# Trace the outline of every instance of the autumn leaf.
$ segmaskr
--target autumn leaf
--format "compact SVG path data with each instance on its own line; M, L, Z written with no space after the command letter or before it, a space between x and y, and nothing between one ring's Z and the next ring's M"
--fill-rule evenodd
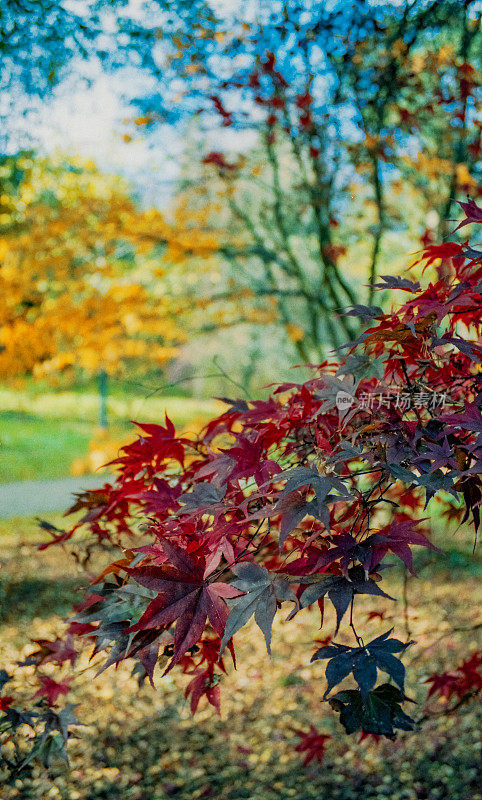
M231 586L245 593L233 601L221 643L220 652L222 652L227 644L236 632L246 624L253 615L256 623L264 634L267 650L271 653L271 630L278 603L287 600L293 600L296 604L296 599L290 588L288 580L279 576L270 574L266 568L253 563L240 563L233 567L233 572L239 577L231 582Z
M467 202L457 201L466 215L464 220L458 224L454 231L454 232L467 225L473 223L482 223L482 210L473 199L468 198Z
M41 685L33 697L45 697L50 706L55 705L60 695L67 695L70 691L70 683L72 678L59 682L48 676L44 675L40 675L39 678Z
M335 636L338 631L342 620L356 594L364 594L384 597L388 599L395 600L380 588L372 578L365 578L364 568L356 566L348 571L348 577L336 575L323 575L305 590L300 599L300 607L304 608L312 604L322 597L327 595L336 610L336 623Z
M194 676L186 687L185 694L186 699L190 696L190 703L191 713L195 714L199 704L201 697L205 696L208 701L215 709L217 714L220 716L220 688L209 668L204 670L198 669L193 672Z
M415 530L416 526L425 520L397 519L390 525L367 538L364 543L371 553L371 568L375 568L389 551L395 554L405 565L411 574L415 575L410 544L425 547L439 553L443 552L430 542L425 535Z
M223 635L228 612L224 599L236 597L239 593L235 587L219 582L208 583L206 579L205 563L202 557L197 558L173 542L164 539L161 541L162 548L170 562L165 566L149 566L130 569L129 574L140 585L157 592L157 596L148 606L138 622L130 627L129 632L133 632L153 628L166 628L176 622L173 657L167 671L180 661L185 652L195 645L201 637L208 619L218 636Z
M309 731L305 732L295 728L295 732L300 738L300 742L295 748L295 752L305 753L305 757L302 764L305 768L315 758L320 764L323 760L326 741L332 737L326 734L320 734L314 726L310 725Z

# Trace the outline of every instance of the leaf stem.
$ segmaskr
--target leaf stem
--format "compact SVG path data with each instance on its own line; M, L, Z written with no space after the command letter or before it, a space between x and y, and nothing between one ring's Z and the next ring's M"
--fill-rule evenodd
M354 594L353 592L350 607L350 626L352 630L356 640L359 647L364 647L364 643L362 638L357 634L354 623L353 619L354 599Z

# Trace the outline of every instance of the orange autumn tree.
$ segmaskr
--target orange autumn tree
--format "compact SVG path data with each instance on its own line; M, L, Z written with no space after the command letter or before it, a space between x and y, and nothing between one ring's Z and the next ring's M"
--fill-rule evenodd
M175 354L177 345L185 338L173 319L160 285L159 271L154 275L154 247L166 239L168 230L158 212L139 212L120 178L103 174L91 163L60 160L51 163L46 159L24 157L21 161L23 176L15 195L10 197L9 210L2 215L0 287L0 374L4 379L14 376L50 377L66 372L122 374L128 368L150 365L162 366Z
M203 230L197 215L175 214L168 223L157 209L141 210L129 196L126 185L117 177L103 174L91 163L58 159L54 162L25 155L0 162L1 201L0 214L0 373L3 380L28 376L55 381L60 374L72 378L80 374L132 375L163 367L177 352L178 345L187 340L186 329L179 322L180 302L176 299L177 285L187 277L173 268L176 263L185 262L187 254L207 264L218 247L216 237Z

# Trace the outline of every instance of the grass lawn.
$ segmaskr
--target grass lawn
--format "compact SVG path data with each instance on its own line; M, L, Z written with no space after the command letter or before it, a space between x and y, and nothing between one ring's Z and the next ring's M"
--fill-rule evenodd
M87 453L89 442L94 436L95 426L89 421L65 418L56 419L52 417L36 415L20 411L1 411L0 416L0 483L25 480L36 480L60 478L68 475L73 459L83 457ZM116 422L111 428L111 434L116 437L127 437L131 428L128 423Z
M46 478L59 478L69 474L69 468L73 459L84 456L87 451L89 442L93 435L94 427L91 422L68 419L58 419L43 417L20 411L1 411L0 416L0 483L25 480L38 480ZM125 433L128 426L124 426Z
M63 392L59 393L30 394L0 389L0 483L23 480L37 480L62 477L68 475L72 461L87 455L89 442L94 438L97 422L99 400L94 393ZM219 413L222 405L214 401L177 397L155 398L129 397L112 397L108 402L110 420L109 437L115 440L126 440L134 429L129 420L163 423L166 410L178 428L184 428L191 424L198 426L213 414Z
M321 662L310 665L314 637L333 633L334 615L328 610L322 634L317 610L307 610L285 625L281 614L274 627L272 659L267 656L261 634L252 623L237 636L238 670L228 663L229 676L221 682L222 718L203 702L193 720L182 692L190 678L173 672L162 678L160 669L155 677L157 690L138 686L126 664L95 677L84 655L73 683L73 698L79 718L87 725L69 745L71 769L56 763L50 776L37 766L27 784L2 789L2 800L58 798L64 800L187 800L206 798L217 800L446 800L481 800L479 765L481 710L476 703L462 708L454 715L445 715L443 701L430 702L433 718L414 734L401 734L396 742L364 740L345 736L328 706L321 700L324 689ZM422 681L432 672L458 664L460 653L467 654L481 646L475 632L450 632L451 627L468 628L477 621L477 579L469 556L473 533L463 530L448 540L451 558L416 559L421 576L408 582L408 622L415 644L406 652L407 693L419 703L408 711L418 718L424 714L427 688ZM0 636L0 666L10 670L33 649L27 638L51 638L62 631L62 616L67 614L73 590L83 581L75 560L62 549L52 548L40 554L34 545L43 538L32 520L20 519L0 522L2 574ZM395 634L405 637L401 608L393 620L394 605L391 601L367 597L360 601L359 621L362 634L369 639L396 624ZM295 729L308 730L310 723L329 735L324 762L301 766L302 756L293 750L298 742ZM387 591L400 598L402 589L400 571L394 569ZM26 668L18 686L31 696L31 668ZM384 611L384 621L368 620L368 612L375 609ZM338 640L349 642L346 625ZM61 525L61 517L49 515L48 520ZM433 538L439 545L445 536L441 532Z

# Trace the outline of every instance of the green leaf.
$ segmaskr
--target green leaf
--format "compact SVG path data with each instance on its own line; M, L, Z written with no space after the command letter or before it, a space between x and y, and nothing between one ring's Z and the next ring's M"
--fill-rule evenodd
M347 733L353 733L360 730L366 733L386 736L391 739L395 738L395 730L414 730L416 722L403 711L400 704L409 699L396 688L388 684L384 684L371 691L364 699L360 690L346 690L338 693L328 701L332 708L340 714L340 721Z
M416 479L418 477L407 469L398 464L389 464L388 466L391 473L395 478L400 480L408 484L412 484Z
M361 653L355 660L353 668L353 675L360 689L363 698L366 698L375 685L377 677L377 664L375 659L376 658L366 653L366 650L365 653Z
M277 606L277 601L293 600L296 604L296 599L289 586L288 580L277 575L271 575L266 568L253 563L246 562L237 565L233 569L238 578L231 582L231 586L246 593L230 601L231 609L226 624L219 652L222 653L228 642L236 632L246 624L253 615L256 623L262 631L265 638L268 653L271 653L271 629Z
M402 662L389 653L381 651L383 652L378 652L373 656L376 660L377 667L387 673L392 678L402 691L404 690L405 668Z
M199 483L191 492L182 494L179 498L179 502L183 504L183 510L179 513L189 513L198 509L211 506L221 502L226 494L227 486L219 488L210 483Z
M332 689L351 673L353 668L353 657L350 651L336 656L329 661L327 665L325 675L327 682L327 688L322 699L325 699Z

